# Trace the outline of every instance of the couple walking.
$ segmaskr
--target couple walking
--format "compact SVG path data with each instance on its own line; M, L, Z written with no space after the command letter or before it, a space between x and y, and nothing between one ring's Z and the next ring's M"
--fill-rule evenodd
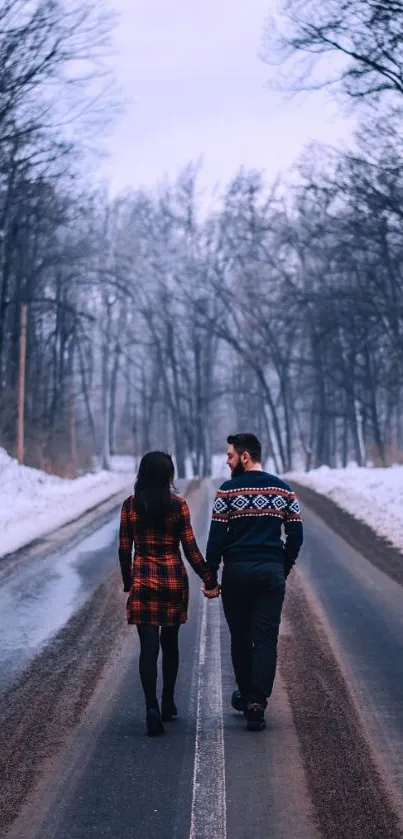
M227 463L231 471L231 479L225 482L216 493L205 561L199 550L192 529L187 502L173 491L174 469L171 457L163 452L149 452L141 460L133 495L124 501L121 512L119 558L125 592L130 592L127 602L127 621L137 626L140 640L140 676L145 696L147 733L154 736L164 732L163 724L177 716L174 693L179 663L178 637L180 625L186 622L189 590L187 573L180 555L180 543L190 565L204 582L203 593L209 600L221 596L231 638L231 655L237 687L232 696L232 706L246 716L248 730L263 730L265 709L272 691L276 668L278 635L285 592L285 581L297 558L302 542L302 524L298 502L290 486L279 478L262 470L261 444L254 434L239 434L228 437ZM160 708L156 695L157 665L160 645L162 650L163 694ZM221 586L217 577L221 559L223 563ZM286 541L281 538L283 525Z

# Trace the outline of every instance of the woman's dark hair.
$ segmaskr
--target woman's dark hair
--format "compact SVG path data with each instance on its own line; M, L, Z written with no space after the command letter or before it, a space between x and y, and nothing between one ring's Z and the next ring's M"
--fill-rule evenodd
M236 452L240 455L244 452L248 452L252 461L257 462L261 461L262 452L261 443L255 435L251 433L240 433L238 434L228 436L227 443L233 445Z
M152 451L144 455L141 460L134 488L134 511L142 518L147 519L151 525L162 526L173 506L171 491L175 473L174 465L171 457L168 453L160 451Z

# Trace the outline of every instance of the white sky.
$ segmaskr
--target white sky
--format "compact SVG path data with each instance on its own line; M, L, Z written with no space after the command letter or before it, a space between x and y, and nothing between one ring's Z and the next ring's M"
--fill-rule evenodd
M228 181L241 165L265 170L269 181L288 168L312 138L338 145L351 131L349 124L339 113L337 105L323 93L290 99L269 90L265 84L273 71L258 58L264 24L271 0L137 0L111 0L122 17L115 36L117 54L114 60L115 71L126 102L125 112L107 142L110 158L102 165L101 176L108 179L113 194L127 186L151 186L165 176L174 178L182 166L202 156L204 162L201 184L209 189Z

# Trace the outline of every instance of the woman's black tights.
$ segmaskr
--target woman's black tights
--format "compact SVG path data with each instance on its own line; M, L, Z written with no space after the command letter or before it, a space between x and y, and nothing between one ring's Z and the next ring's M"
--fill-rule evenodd
M162 651L163 697L168 700L173 700L175 686L179 664L179 655L178 640L179 626L167 626L161 628L161 634L159 627L149 624L137 625L141 646L139 664L140 676L145 696L147 708L157 707L156 687L157 683L157 663L160 644Z

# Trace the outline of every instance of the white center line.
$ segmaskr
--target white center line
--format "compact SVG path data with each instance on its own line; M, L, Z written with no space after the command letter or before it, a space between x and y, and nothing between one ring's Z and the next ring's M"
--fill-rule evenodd
M220 614L220 603L204 599L200 634L198 694L195 752L190 839L226 839L226 805L224 744L221 667Z

